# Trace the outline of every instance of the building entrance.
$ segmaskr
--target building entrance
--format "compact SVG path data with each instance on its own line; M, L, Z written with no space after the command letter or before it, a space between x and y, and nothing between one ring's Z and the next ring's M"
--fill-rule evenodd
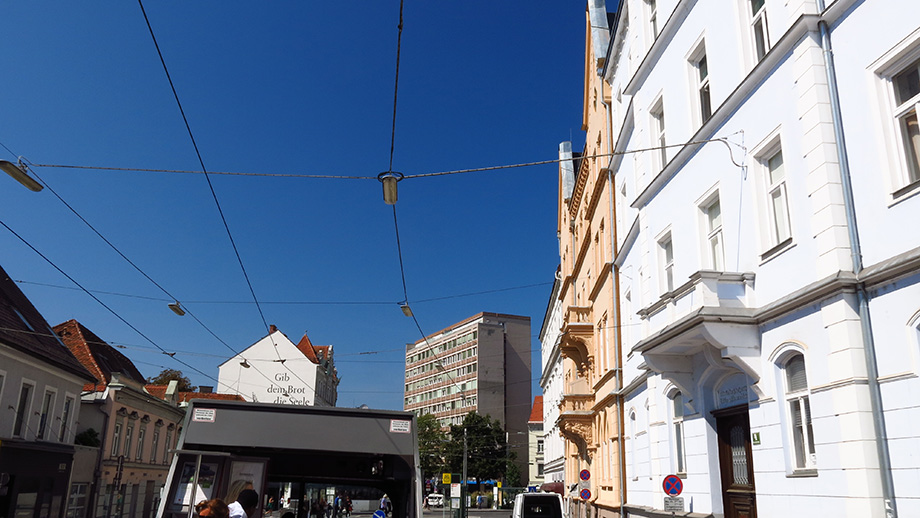
M756 502L751 437L747 404L713 412L717 426L724 518L756 518Z

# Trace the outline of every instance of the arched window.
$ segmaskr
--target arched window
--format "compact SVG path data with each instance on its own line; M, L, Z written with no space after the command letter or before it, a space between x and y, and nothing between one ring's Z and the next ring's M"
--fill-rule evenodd
M791 441L793 446L793 459L794 469L800 470L807 469L814 469L816 464L815 447L809 399L809 392L804 358L802 354L797 353L790 356L785 362L782 367L784 375L786 400L789 411L789 424Z

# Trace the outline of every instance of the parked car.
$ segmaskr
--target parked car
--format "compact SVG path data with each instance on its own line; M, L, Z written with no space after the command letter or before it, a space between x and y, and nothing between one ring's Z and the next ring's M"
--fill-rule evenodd
M563 502L561 496L556 493L543 493L529 492L516 495L513 508L512 518L563 518Z
M427 496L427 502L430 507L443 507L444 503L444 495L436 493L432 493Z

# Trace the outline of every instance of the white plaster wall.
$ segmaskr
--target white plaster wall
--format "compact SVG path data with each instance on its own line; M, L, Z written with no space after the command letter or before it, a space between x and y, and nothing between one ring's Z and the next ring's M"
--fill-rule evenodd
M543 413L544 451L543 456L545 469L544 476L545 481L564 481L564 441L558 428L559 408L563 393L563 369L561 356L558 352L558 345L563 318L561 301L555 300L549 316L549 321L546 326L547 331L542 338L541 347L541 358L543 385Z
M314 405L316 397L316 366L299 351L294 344L281 331L276 331L270 335L263 338L236 356L219 367L219 393L241 394L247 401L304 405ZM239 365L244 357L252 367L246 368ZM285 363L274 361L279 359L284 359Z

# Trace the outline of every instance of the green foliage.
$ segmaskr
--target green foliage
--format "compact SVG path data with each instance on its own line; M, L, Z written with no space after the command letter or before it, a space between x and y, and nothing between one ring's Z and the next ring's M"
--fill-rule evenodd
M74 444L93 447L99 447L101 444L101 440L97 431L91 428L77 434L74 439Z
M162 371L157 376L148 378L146 383L160 385L167 385L170 381L174 380L178 381L178 392L192 392L197 390L197 387L191 384L189 378L183 375L182 371L168 368Z
M441 430L438 419L433 414L425 414L417 419L417 426L420 461L422 471L424 478L441 478L437 475L443 471L444 465L444 448L447 437L446 433Z
M493 419L489 416L482 416L474 412L469 412L460 425L451 425L450 430L452 441L446 445L445 454L451 472L458 473L462 472L463 456L463 439L465 430L467 441L467 476L478 480L499 479L505 477L509 455L506 439L506 434L499 421Z

